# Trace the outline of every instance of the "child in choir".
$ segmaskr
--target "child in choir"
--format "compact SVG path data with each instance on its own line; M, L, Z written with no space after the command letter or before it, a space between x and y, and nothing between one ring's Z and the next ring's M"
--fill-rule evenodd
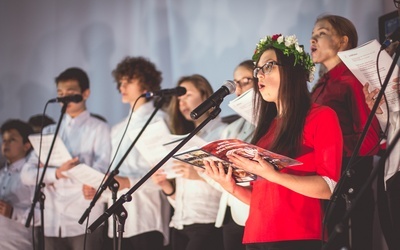
M58 135L73 158L58 166L48 166L43 181L45 185L43 192L46 197L44 204L44 223L45 249L72 250L83 249L85 240L85 229L86 223L78 224L79 220L89 205L91 199L86 195L86 190L91 190L95 188L83 184L76 180L66 177L63 172L74 167L79 163L83 163L101 172L105 172L109 162L111 149L110 136L110 130L107 124L91 116L86 106L86 102L90 95L89 79L86 73L82 69L73 67L61 72L55 79L58 97L63 97L71 95L82 95L82 101L78 102L62 103L61 105L66 105L66 113L61 122ZM38 158L36 154L32 154L32 156L24 167L21 176L23 183L30 185L36 184ZM100 249L103 242L103 225L93 232L86 235L86 249ZM92 222L104 212L104 203L98 202L91 211L89 223ZM55 133L56 124L43 128L43 134ZM40 177L43 169L39 168Z
M20 175L22 168L25 163L32 148L28 138L29 135L33 133L32 129L27 123L20 120L8 120L0 127L2 139L1 152L7 160L5 164L0 170L0 249L19 250L29 250L33 248L32 233L32 228L25 228L25 224L27 216L30 210L31 198L35 188L22 184Z
M170 223L172 228L171 235L171 245L173 250L200 250L204 249L217 250L223 249L222 242L222 233L220 228L216 228L215 225L221 192L215 189L204 180L199 174L194 166L176 160L173 170L181 176L169 181L161 169L152 176L154 182L161 186L168 199L175 210ZM193 129L201 124L207 117L209 112L204 114L194 121L190 116L190 112L212 95L213 91L211 86L205 77L195 74L196 75L185 76L180 79L177 85L186 88L186 94L181 96L172 98L169 109L170 113L170 124L172 132L179 135L190 133ZM216 117L207 124L197 135L207 141L212 141L221 138L221 134L226 125L221 121L220 117Z

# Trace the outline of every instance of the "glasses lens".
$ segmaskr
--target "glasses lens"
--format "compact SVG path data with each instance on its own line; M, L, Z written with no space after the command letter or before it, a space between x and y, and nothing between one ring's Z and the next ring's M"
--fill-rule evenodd
M260 70L262 70L262 73L265 74L269 74L271 72L274 65L280 65L273 61L269 61L271 62L268 62L261 67L256 67L253 72L254 79L255 78L257 78L257 76Z
M272 68L274 64L274 62L268 62L263 66L262 70L264 74L269 74L272 70Z
M245 87L246 86L250 83L251 80L252 82L252 78L246 77L242 79L241 80L236 82L237 85L241 88Z

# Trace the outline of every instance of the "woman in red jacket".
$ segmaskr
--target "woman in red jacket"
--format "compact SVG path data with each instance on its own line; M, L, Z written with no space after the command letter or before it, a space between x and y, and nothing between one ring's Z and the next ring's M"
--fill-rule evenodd
M318 18L313 28L311 40L311 55L314 63L318 63L324 66L328 70L316 85L311 95L313 102L328 106L337 113L342 131L343 145L342 172L346 169L370 113L362 90L363 86L339 58L338 52L354 48L358 45L357 31L351 21L341 16L326 15ZM336 238L337 248L347 246L354 250L372 250L374 202L372 190L370 186L363 194L351 216L351 233L346 230ZM354 193L346 196L350 203L372 172L373 156L379 151L379 140L380 126L375 117L362 143L356 159L352 161L351 167L353 174L346 182L343 193L352 188ZM342 219L346 210L346 202L341 195L335 204L332 215L328 220L328 232L332 231L334 226Z

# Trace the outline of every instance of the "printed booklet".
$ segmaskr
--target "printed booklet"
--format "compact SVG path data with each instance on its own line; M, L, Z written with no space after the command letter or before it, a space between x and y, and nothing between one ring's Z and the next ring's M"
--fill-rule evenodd
M37 156L39 156L39 150L40 152L40 158L42 165L46 162L48 155L50 151L51 144L55 134L43 134L41 139L41 133L38 134L32 134L28 136L30 142ZM69 152L64 143L59 136L57 136L51 154L48 165L52 167L59 167L64 163L72 158Z
M254 158L256 153L260 154L264 159L274 166L275 169L279 171L283 168L302 164L301 162L279 154L274 153L249 143L236 139L224 139L211 142L198 149L194 149L173 155L174 158L198 167L204 168L203 160L209 160L221 162L226 170L231 165L233 169L233 177L237 183L248 182L256 179L257 176L235 166L229 161L227 156L234 152L242 156L250 159Z

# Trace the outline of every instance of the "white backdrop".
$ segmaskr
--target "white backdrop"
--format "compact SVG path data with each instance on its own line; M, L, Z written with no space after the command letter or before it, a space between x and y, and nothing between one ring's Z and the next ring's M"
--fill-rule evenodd
M267 34L282 33L286 35L295 34L309 52L309 38L316 17L324 13L342 15L353 21L359 31L359 44L378 37L378 16L395 9L391 0L211 0L193 1L185 0L122 0L118 1L78 0L67 1L61 0L1 0L0 5L0 124L10 118L28 119L33 114L41 113L47 100L56 96L54 77L68 67L75 66L81 67L87 71L90 77L92 94L88 102L89 110L105 117L112 126L127 114L128 106L122 104L111 75L111 71L124 56L145 56L155 63L163 73L163 88L174 87L177 80L183 75L198 73L209 79L216 91L226 79L232 79L232 71L239 62L250 57L259 38ZM57 121L60 107L54 104L48 110L48 114ZM222 116L234 113L225 105L234 95L230 95L222 104Z
M47 100L56 96L54 77L67 68L74 66L81 67L89 73L92 94L88 102L88 107L91 112L102 115L113 125L126 116L129 106L121 104L119 95L111 76L111 72L119 61L126 56L143 56L152 60L163 73L162 88L172 88L181 76L196 73L202 74L209 79L216 91L226 79L232 79L232 71L240 61L250 58L259 39L267 34L282 33L286 35L296 34L309 52L309 40L314 22L317 16L327 13L345 16L354 22L359 34L359 44L378 38L378 17L395 9L392 0L198 0L58 0L0 0L0 124L10 118L28 119L31 115L41 113ZM49 108L47 114L58 120L60 109L59 105L53 104ZM222 116L234 113L225 104L235 96L231 95L222 104ZM375 249L387 249L382 242L382 238L377 234L374 241Z

